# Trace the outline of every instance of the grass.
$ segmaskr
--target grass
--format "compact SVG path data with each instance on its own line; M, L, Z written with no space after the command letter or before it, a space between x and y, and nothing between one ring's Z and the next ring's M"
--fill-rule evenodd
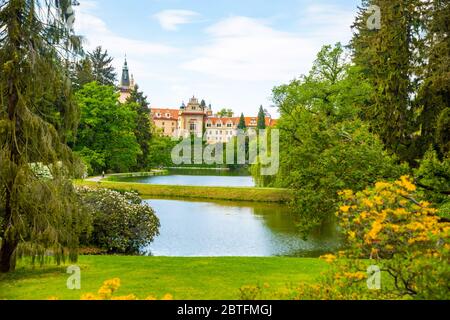
M292 192L286 189L270 188L242 187L214 187L196 186L156 185L137 183L129 183L110 181L105 181L97 182L76 180L74 184L89 186L94 186L118 190L133 190L138 192L141 196L152 197L170 197L200 199L223 200L262 202L279 202L277 203L288 202L292 197Z
M235 300L240 298L239 290L243 285L269 284L271 290L282 289L289 285L305 282L312 283L316 278L326 267L326 263L318 259L310 258L287 258L283 257L253 258L228 257L224 258L182 258L160 257L96 256L81 256L78 264L81 269L81 290L68 290L65 285L69 276L66 272L66 267L49 266L41 268L37 267L33 268L21 262L15 272L0 276L0 299L17 300L40 300L55 297L66 300L79 299L82 294L90 292L96 293L104 280L119 277L122 284L116 295L135 294L138 298L143 299L151 294L159 298L168 293L172 294L176 300L183 300L187 299L200 300L208 299L217 300L228 299Z

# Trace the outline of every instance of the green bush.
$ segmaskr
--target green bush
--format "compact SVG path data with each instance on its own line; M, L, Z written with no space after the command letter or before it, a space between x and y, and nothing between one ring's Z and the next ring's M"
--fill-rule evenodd
M77 191L82 204L92 216L93 224L93 230L91 235L85 239L82 245L89 246L94 246L105 250L109 253L128 254L138 254L142 248L152 242L155 236L159 235L159 220L156 216L152 208L145 204L143 204L141 199L137 193L131 192L119 193L121 192L105 189L92 189L84 187L79 187Z

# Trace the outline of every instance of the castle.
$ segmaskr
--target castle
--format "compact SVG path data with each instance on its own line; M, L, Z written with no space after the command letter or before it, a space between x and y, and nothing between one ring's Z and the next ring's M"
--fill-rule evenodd
M225 117L214 115L211 106L204 103L200 103L194 95L189 101L187 105L183 102L181 106L177 109L171 108L159 108L151 107L150 117L155 126L160 132L164 136L176 138L180 138L192 136L201 137L205 136L207 143L211 144L228 142L237 135L240 117ZM127 100L135 86L133 76L129 77L129 73L127 61L125 59L120 86L120 96L119 101L123 103ZM257 128L258 117L245 117L245 124L249 134L255 133ZM272 119L270 115L265 116L266 127L272 127L276 125L276 120Z

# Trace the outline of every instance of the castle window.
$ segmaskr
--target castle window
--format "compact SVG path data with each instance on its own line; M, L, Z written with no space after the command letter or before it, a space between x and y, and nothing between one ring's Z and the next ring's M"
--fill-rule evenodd
M157 113L156 115L159 119L161 117L161 113Z
M228 123L227 126L229 128L233 127L232 126L232 123Z
M211 128L212 124L211 126L211 123L207 123L206 126L207 128Z
M217 123L217 127L219 128L223 126L222 125L221 123Z
M196 131L197 127L195 123L191 123L190 126L190 131Z
M168 118L172 118L171 117L170 113L166 113L166 117Z

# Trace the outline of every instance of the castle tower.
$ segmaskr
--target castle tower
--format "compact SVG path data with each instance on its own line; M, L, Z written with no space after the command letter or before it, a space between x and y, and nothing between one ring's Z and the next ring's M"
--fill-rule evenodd
M121 103L125 103L128 98L130 97L131 93L135 86L135 83L133 75L130 77L127 60L125 56L125 60L124 65L122 69L122 74L119 87L120 87L120 95L119 100Z

